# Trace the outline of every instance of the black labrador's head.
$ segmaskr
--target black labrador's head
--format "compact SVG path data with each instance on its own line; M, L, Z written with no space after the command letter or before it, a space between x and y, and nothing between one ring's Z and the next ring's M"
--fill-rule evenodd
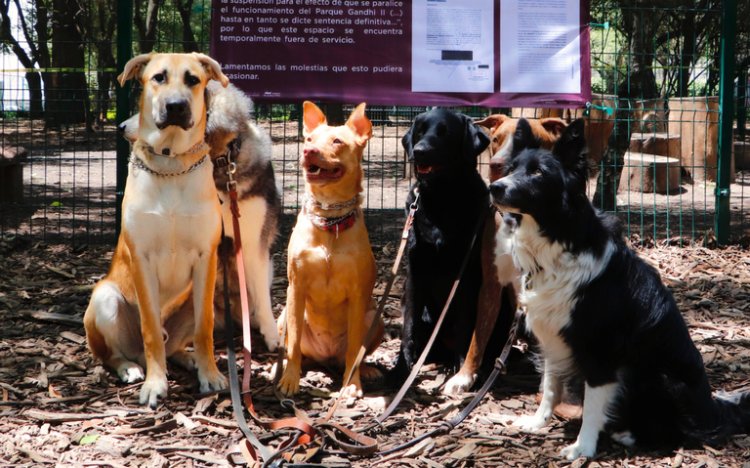
M441 108L436 108L417 116L411 127L402 139L402 144L408 156L409 161L414 165L417 180L422 184L427 184L433 181L469 171L476 171L477 163L477 156L488 147L490 141L488 137L468 116Z

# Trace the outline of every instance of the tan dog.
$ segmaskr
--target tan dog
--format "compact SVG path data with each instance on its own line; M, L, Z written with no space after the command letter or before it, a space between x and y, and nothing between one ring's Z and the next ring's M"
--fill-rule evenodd
M516 295L520 290L520 274L515 267L510 253L511 231L514 222L512 218L503 219L503 213L495 213L493 218L486 223L482 237L482 285L479 293L477 321L468 352L460 370L444 385L443 394L458 395L469 390L474 383L493 330L498 319L504 320L503 329L508 329L516 306ZM490 181L494 181L503 176L505 164L513 149L513 138L518 120L501 114L494 114L474 123L489 129L491 138ZM545 118L537 120L528 119L534 134L542 147L550 149L566 127L566 123L558 118ZM502 346L504 343L493 343L493 346ZM501 311L504 315L499 317Z
M233 247L234 229L227 186L226 159L221 161L231 150L231 157L236 166L234 177L237 182L238 207L240 214L239 222L243 248L243 260L248 295L253 311L253 325L260 329L268 349L273 350L278 347L279 338L275 319L272 312L270 288L273 277L273 266L271 258L271 248L276 236L281 204L271 160L272 154L272 142L267 132L249 120L253 110L253 102L245 93L231 84L225 87L215 80L211 80L206 87L207 119L205 138L210 147L210 156L215 165L214 180L219 197L222 201L222 211L227 240L224 246L228 254L230 305L234 321L241 324L240 292ZM216 323L218 328L223 325L224 300L221 262L216 278L218 278L215 296ZM138 139L140 114L136 114L118 126L124 137L133 143ZM188 302L183 307L192 307L192 303Z
M361 163L365 146L372 133L372 124L365 115L365 103L357 105L344 126L329 126L322 111L313 103L305 101L303 121L305 141L301 163L305 176L305 201L291 236L288 248L288 273L289 283L286 308L279 320L280 329L286 323L288 360L279 384L280 391L288 395L298 392L303 358L325 365L332 365L349 372L361 346L366 346L368 353L376 348L382 337L383 323L372 342L362 343L373 319L372 296L376 273L374 258L360 206L363 174ZM367 379L378 375L377 369L363 364L353 376L344 394L362 396L360 373Z
M166 357L173 357L184 366L197 368L201 392L226 388L227 381L217 368L213 353L213 300L220 229L221 212L205 141L206 113L204 91L209 79L216 79L226 86L228 81L217 62L204 54L154 54L138 56L129 61L118 79L121 85L131 78L138 78L142 86L138 140L134 143L122 207L122 229L108 275L96 285L84 317L84 323L90 349L127 383L143 379L143 365L146 369L145 380L140 392L140 403L154 407L167 393ZM192 311L180 306L191 298L195 305ZM184 349L192 342L195 350L191 357Z
M504 161L509 157L513 149L513 138L518 120L502 114L494 114L474 123L489 129L491 139L490 148L492 155L490 162L490 182L497 180L502 174ZM567 125L563 119L549 117L540 119L527 119L532 129L533 134L545 149L551 149L553 145Z

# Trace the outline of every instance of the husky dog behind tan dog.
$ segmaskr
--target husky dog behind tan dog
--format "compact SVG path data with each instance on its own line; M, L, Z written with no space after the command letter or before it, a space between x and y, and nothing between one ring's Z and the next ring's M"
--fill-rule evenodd
M204 54L143 54L130 60L118 78L121 85L131 78L139 79L142 88L138 137L133 147L122 207L122 229L108 275L96 285L84 317L89 348L126 382L133 382L145 378L140 393L140 403L155 407L159 398L165 397L168 389L166 358L173 357L186 366L196 368L201 392L224 389L228 381L217 368L213 353L213 304L218 248L221 229L221 212L205 141L206 113L204 89L211 78L226 86L228 81L217 62ZM184 348L192 342L195 352L188 354ZM190 299L195 307L184 308L183 304Z
M253 102L242 91L230 84L225 88L215 81L210 81L206 88L208 115L206 130L206 140L210 147L210 154L215 166L214 180L222 202L222 210L226 234L231 241L221 247L228 252L230 260L229 283L232 315L237 323L241 321L238 284L232 242L234 235L227 188L226 164L222 159L232 150L231 159L238 165L234 178L237 182L238 202L240 213L239 221L243 247L243 260L249 297L253 310L253 325L259 328L269 349L274 350L278 345L279 337L272 311L270 290L273 274L271 248L277 233L278 218L280 211L280 198L271 161L272 145L269 135L249 120L253 110ZM135 114L118 128L131 143L137 139L139 114ZM219 270L215 300L216 318L218 324L223 326L223 284L221 270Z

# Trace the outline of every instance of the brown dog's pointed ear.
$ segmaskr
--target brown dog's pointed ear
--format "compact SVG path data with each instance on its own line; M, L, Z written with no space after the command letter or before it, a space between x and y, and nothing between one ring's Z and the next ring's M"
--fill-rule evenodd
M539 122L546 131L552 135L559 137L563 132L567 126L567 123L563 120L559 118L542 118Z
M227 87L229 83L229 78L222 72L220 64L212 58L204 54L194 52L193 54L203 66L207 73L209 78L218 81L223 87Z
M141 74L145 66L151 59L153 54L149 53L150 54L141 54L131 59L126 63L123 72L116 78L121 87L130 79L140 77Z
M506 115L502 114L493 114L481 120L474 122L475 124L489 129L493 131L503 123L511 118Z
M327 123L326 117L317 105L310 101L304 101L303 106L303 122L304 126L302 135L307 136L315 130L319 126Z
M352 129L357 137L357 144L361 146L365 144L372 136L372 124L365 114L366 103L362 102L352 112L346 123L347 126Z

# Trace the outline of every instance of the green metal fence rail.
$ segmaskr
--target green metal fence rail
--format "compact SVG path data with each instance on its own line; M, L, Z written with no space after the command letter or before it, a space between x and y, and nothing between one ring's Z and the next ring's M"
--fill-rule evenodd
M589 189L595 204L621 217L628 236L637 241L690 243L695 241L746 242L750 237L750 208L746 191L750 181L750 134L747 130L750 46L749 4L732 0L672 0L665 2L591 0L592 104L586 109L459 109L478 118L498 111L515 116L557 116L568 120L580 117L587 119L592 174ZM77 245L114 242L130 147L116 132L116 124L133 113L139 89L116 86L113 79L132 55L146 51L209 51L211 0L117 0L66 0L77 16L58 11L37 12L34 2L20 2L23 11L15 11L16 2L0 2L2 41L0 100L0 242L15 238ZM375 127L366 155L365 211L372 234L388 237L403 218L403 207L411 177L399 140L415 115L425 108L405 106L368 106L368 113ZM288 219L298 211L302 186L297 162L300 150L300 104L263 104L256 105L254 119L272 136L274 165ZM483 156L480 169L486 175L487 154ZM85 107L85 119L77 118L81 106ZM77 29L77 36L65 30L66 25Z

